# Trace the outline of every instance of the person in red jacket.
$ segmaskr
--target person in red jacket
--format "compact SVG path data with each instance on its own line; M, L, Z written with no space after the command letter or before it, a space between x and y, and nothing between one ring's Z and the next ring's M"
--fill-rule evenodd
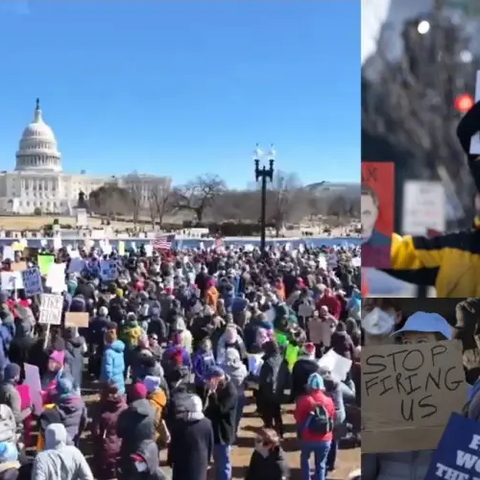
M332 294L332 290L329 288L325 288L322 295L319 298L317 302L317 310L320 310L321 306L326 306L328 308L328 312L337 320L339 319L342 310L342 306L340 301Z
M328 454L333 437L333 428L335 411L333 400L324 393L324 383L322 378L319 373L313 373L308 377L307 388L307 393L298 398L294 412L300 444L301 456L301 476L302 480L326 480L327 469L326 464ZM314 455L315 472L312 478L310 472L309 461L312 454Z

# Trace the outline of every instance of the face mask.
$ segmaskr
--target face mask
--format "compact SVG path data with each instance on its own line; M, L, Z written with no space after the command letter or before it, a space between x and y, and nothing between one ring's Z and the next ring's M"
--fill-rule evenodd
M368 334L377 336L380 335L386 335L393 331L395 323L396 314L390 314L377 307L376 307L362 318L361 323L362 327Z

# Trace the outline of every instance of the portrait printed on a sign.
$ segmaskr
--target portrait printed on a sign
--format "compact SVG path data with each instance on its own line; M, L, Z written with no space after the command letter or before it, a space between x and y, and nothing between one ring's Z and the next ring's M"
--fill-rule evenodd
M389 268L390 264L391 239L393 231L394 187L394 163L366 162L361 162L362 181L361 186L361 211L362 233L362 267Z

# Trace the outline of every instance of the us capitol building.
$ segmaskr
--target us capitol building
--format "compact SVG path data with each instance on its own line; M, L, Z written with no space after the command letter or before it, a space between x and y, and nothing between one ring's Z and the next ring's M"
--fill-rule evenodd
M90 176L83 173L75 174L70 174L62 172L61 155L58 149L55 136L51 128L44 122L39 100L37 99L32 122L24 129L16 156L16 163L14 172L0 172L0 212L23 214L30 214L39 209L43 212L66 214L72 214L80 192L84 192L87 199L90 192L109 182L115 181L121 186L131 185L135 181L136 192L140 192L142 202L146 204L152 188L157 188L158 183L170 183L170 178L135 174L119 177L114 176L106 177L100 177Z

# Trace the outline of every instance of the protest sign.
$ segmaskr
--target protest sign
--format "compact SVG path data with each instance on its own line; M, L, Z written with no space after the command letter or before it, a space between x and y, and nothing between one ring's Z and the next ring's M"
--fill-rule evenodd
M12 291L18 289L23 289L23 284L22 273L14 271L6 272L1 272L0 276L1 282L1 291Z
M65 327L87 328L89 325L89 316L87 312L66 312L65 319Z
M451 413L462 409L466 398L466 384L462 361L462 350L461 343L457 341L442 341L442 342L408 345L389 345L365 347L362 351L362 384L361 388L363 429L362 436L362 453L398 452L416 450L428 450L436 447Z
M54 264L55 260L55 255L45 254L43 255L38 255L37 260L38 265L41 273L43 275L47 275L49 271L52 264Z
M17 272L23 272L25 269L26 271L27 266L26 262L22 261L17 261L19 262L12 262L11 265L11 270Z
M308 321L309 340L313 343L318 345L323 343L324 339L324 329L322 324L322 320L317 318L313 318Z
M394 184L394 163L366 162L361 161L361 202L362 242L361 262L363 267L390 268L390 260L391 240L393 228Z
M116 279L118 273L117 270L117 266L115 260L102 260L100 263L100 276L103 281L111 281Z
M39 415L42 412L43 408L42 390L40 378L39 370L38 366L26 363L24 364L25 378L25 384L28 385L31 402L35 409L35 413Z
M43 293L43 291L41 275L39 270L36 266L28 269L22 272L22 275L25 293L28 296L32 296Z
M313 314L314 309L312 305L308 303L301 303L298 307L298 316L304 318L308 318L312 316Z
M63 298L61 295L49 294L42 294L41 299L40 312L39 323L54 325L60 325L63 307Z
M46 286L50 288L53 293L60 293L66 290L65 275L66 263L53 263L50 267L46 280Z
M338 354L332 349L325 354L318 360L318 364L322 370L329 372L334 380L340 381L344 381L346 378L348 373L351 369L352 361Z
M431 458L431 462L425 480L445 479L468 480L480 480L480 425L476 420L468 419L454 412L449 420L438 445Z

